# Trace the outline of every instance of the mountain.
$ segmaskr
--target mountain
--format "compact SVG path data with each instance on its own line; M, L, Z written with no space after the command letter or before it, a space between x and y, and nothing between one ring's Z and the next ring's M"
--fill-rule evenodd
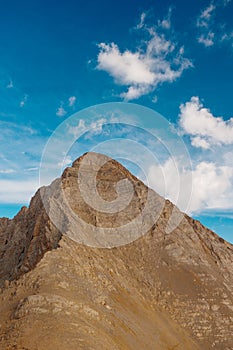
M65 169L60 179L56 179L50 186L42 187L32 199L29 208L24 207L12 220L5 218L0 219L0 349L33 350L75 350L79 349L98 350L176 350L233 350L233 246L205 227L199 222L182 213L170 202L164 199L147 187L116 161L100 154L88 153L76 160L71 167Z

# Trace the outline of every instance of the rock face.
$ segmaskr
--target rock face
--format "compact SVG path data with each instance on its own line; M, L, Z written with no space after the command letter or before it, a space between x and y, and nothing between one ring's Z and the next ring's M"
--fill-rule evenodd
M233 350L233 246L196 221L186 215L182 215L169 201L165 200L149 189L117 162L100 155L92 155L104 161L97 173L95 185L101 198L110 203L117 200L119 194L117 184L123 187L123 202L131 199L123 210L120 203L115 202L118 209L107 213L86 201L80 189L79 174L85 154L64 171L63 175L50 186L42 188L33 198L29 208L23 208L13 220L4 218L0 220L0 277L3 291L0 295L0 349L34 350L95 349L145 350L200 349ZM151 193L153 213L131 227L126 225L141 214L146 206L147 194ZM88 180L96 166L90 161L85 164L84 173ZM179 219L171 232L167 234L167 228L170 224L171 216ZM149 230L138 236L138 226L149 223ZM128 232L120 230L122 223L134 231ZM84 191L88 192L94 185L88 182ZM124 187L123 179L128 180L132 185ZM98 238L99 233L105 233L106 240ZM71 210L62 211L62 205L67 205ZM83 219L79 222L73 221L75 216ZM88 226L102 229L96 231ZM114 231L117 239L111 236ZM149 222L157 217L153 224ZM104 229L112 227L109 232ZM120 244L112 245L120 240Z
M23 207L13 220L5 218L0 218L0 287L3 286L6 280L10 281L18 277L23 273L27 272L32 269L43 256L45 252L51 249L56 248L61 237L61 234L49 219L42 202L39 190L32 199L29 208Z

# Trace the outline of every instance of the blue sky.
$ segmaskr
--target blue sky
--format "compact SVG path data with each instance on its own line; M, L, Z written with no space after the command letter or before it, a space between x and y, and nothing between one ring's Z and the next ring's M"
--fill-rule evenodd
M232 93L233 89L233 1L228 0L210 1L133 1L129 2L89 1L10 1L1 3L0 20L0 166L0 216L14 216L22 204L27 205L30 197L39 184L39 172L41 156L46 143L53 131L68 117L74 113L93 105L114 102L136 103L157 111L169 121L184 139L192 160L193 184L195 195L192 205L192 214L227 239L233 241L233 121ZM169 159L160 165L163 172L168 178L172 171ZM79 156L88 146L87 137L85 146L77 148L67 159ZM168 188L167 197L173 199L172 188ZM184 185L188 170L181 175ZM154 188L158 190L159 183L154 183Z

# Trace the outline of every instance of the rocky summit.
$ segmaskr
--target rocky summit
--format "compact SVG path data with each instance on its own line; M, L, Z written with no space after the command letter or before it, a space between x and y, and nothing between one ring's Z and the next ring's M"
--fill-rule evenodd
M0 350L6 350L150 350L233 350L233 246L205 227L199 222L182 213L170 202L164 199L147 187L116 161L100 154L88 153L78 159L64 171L60 179L56 179L52 184L37 191L28 208L24 207L12 220L5 218L0 219Z

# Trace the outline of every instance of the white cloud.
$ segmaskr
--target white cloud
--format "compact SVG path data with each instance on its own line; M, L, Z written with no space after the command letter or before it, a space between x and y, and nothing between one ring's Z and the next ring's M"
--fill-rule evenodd
M28 99L28 95L26 93L23 98L20 102L20 106L21 108L24 107Z
M198 38L198 42L202 44L206 47L209 47L214 45L214 40L215 34L212 32L207 32L209 33L201 34Z
M68 103L69 107L75 106L74 105L76 101L76 96L72 96L68 98Z
M224 32L221 37L220 40L221 42L226 43L230 43L230 44L232 47L233 49L233 32L232 30L229 32Z
M211 2L201 13L197 20L197 27L203 27L208 28L213 15L214 15L215 9L216 9L216 5Z
M184 52L183 48L178 48L176 43L166 39L164 34L158 33L157 29L152 27L148 28L145 24L145 14L142 14L140 22L137 28L146 31L146 35L149 36L148 40L144 40L142 46L133 51L127 50L121 51L117 44L113 43L109 44L103 43L99 43L99 53L97 58L98 62L97 69L105 71L114 78L116 84L127 87L127 90L120 95L126 100L136 99L143 95L149 93L155 89L157 85L166 82L172 82L181 76L184 70L192 66L191 61L183 57Z
M42 136L38 130L33 129L29 126L11 122L5 122L0 120L1 140L0 162L1 166L0 175L0 203L28 203L31 196L38 187L39 186L38 175L38 170L40 166L41 157L43 149L47 141L47 136Z
M80 119L78 125L76 126L70 126L69 128L69 132L70 134L75 136L76 139L78 137L87 131L87 126L86 128L85 121L82 119Z
M120 98L121 97L126 101L134 100L139 98L144 95L150 92L151 90L150 86L146 85L144 86L130 86L127 91L120 94Z
M59 167L64 168L71 165L72 164L72 160L70 155L66 155L62 161L63 162L59 162L58 165Z
M219 166L213 162L204 161L197 163L193 170L187 169L180 164L179 161L169 158L166 162L159 167L153 166L149 169L149 182L152 188L162 195L169 199L181 209L189 214L197 213L203 210L222 210L233 209L233 166ZM190 193L190 178L192 178L192 193ZM158 176L161 172L162 170L163 178Z
M58 117L62 117L66 115L67 113L63 106L63 103L61 103L60 108L59 106L56 112L56 114Z
M10 80L6 87L8 89L10 89L14 87L13 82L11 79Z
M38 189L39 185L38 181L32 180L25 181L9 180L0 180L0 186L1 190L0 195L0 203L28 203L30 199L37 189Z
M13 169L3 169L1 170L0 168L0 174L11 174L15 172L15 170Z
M232 161L233 129L233 118L225 120L221 117L215 117L209 109L205 108L198 97L192 97L191 100L180 106L180 115L179 124L185 134L190 136L192 146L198 148L211 151L200 153L196 153L192 156L194 165L193 170L186 170L180 167L180 177L182 185L185 190L186 184L184 177L189 173L192 175L192 180L193 190L190 205L190 212L195 213L204 210L214 211L219 210L233 210L233 165ZM174 177L172 169L170 169L170 176L168 171L167 176ZM173 200L174 196L168 192Z
M200 137L200 136L196 136L192 138L191 141L192 146L198 148L209 149L210 147L210 143L209 145L208 141L203 138Z
M152 84L154 80L154 73L150 69L145 60L143 56L142 58L139 52L133 53L129 51L125 51L124 53L121 53L117 45L113 43L109 45L102 43L99 46L100 50L101 50L98 56L98 69L107 71L109 74L115 78L116 82L122 85L137 84Z
M108 121L104 118L100 118L100 119L96 121L91 123L89 129L88 127L89 133L94 134L96 135L101 133L103 129L103 125Z
M171 21L172 7L170 7L168 11L168 13L166 17L161 21L158 21L159 26L160 26L164 29L170 29L171 27Z
M67 110L64 107L64 102L62 101L61 100L60 105L57 109L56 114L59 117L63 117L67 114ZM66 107L73 107L75 104L76 100L76 96L70 96L65 104Z
M209 5L202 11L200 15L197 19L196 25L199 31L199 33L197 37L197 41L202 44L206 47L210 47L216 44L221 44L224 42L232 42L232 38L231 34L232 30L226 32L227 23L223 23L219 22L218 15L219 12L223 12L221 17L224 17L224 11L226 11L225 7L232 1L230 0L220 0L218 1L211 1Z
M25 168L24 171L27 172L32 172L40 170L39 169L39 167L33 167L29 168Z
M200 211L204 209L228 209L233 208L233 190L232 192L233 184L233 167L222 166L218 166L212 162L205 162L203 161L197 165L193 173L193 188L191 204L191 212Z
M142 29L144 26L146 17L146 13L144 12L143 12L140 17L140 22L137 24L136 29Z
M212 1L201 13L197 20L197 27L199 28L200 32L200 33L197 39L199 43L204 45L206 47L210 47L214 45L214 40L215 34L212 27L213 27L213 18L216 10L216 6ZM212 28L210 31L210 27Z
M92 122L90 125L87 125L83 119L80 119L78 125L76 126L71 126L69 129L69 133L75 137L76 139L83 134L87 132L88 133L86 137L87 138L89 138L94 135L100 134L102 131L103 125L108 121L104 118L101 118L97 120Z
M201 147L206 149L210 147L210 145L218 145L222 144L229 145L233 144L233 118L231 118L226 121L221 117L216 117L211 113L209 109L204 108L198 97L192 97L190 101L185 103L180 106L180 118L179 123L185 133L193 137L192 141L192 145L197 147Z

